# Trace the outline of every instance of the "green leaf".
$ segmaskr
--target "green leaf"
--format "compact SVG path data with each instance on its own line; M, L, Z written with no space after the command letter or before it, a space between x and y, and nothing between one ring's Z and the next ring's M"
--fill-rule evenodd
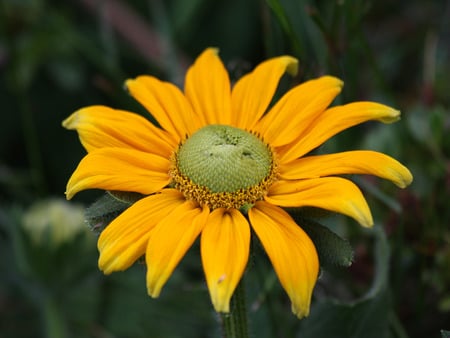
M301 337L305 338L322 337L345 338L351 337L354 338L379 338L388 337L389 329L389 299L387 291L384 291L375 298L351 305L342 304L330 302L324 302L315 307L308 318L304 320L301 332Z
M347 267L351 265L353 260L353 251L349 242L342 238L325 226L315 221L303 217L298 210L289 210L291 215L297 223L309 236L315 245L319 256L320 265L324 267L341 266Z
M132 205L133 201L132 197L128 198L125 193L111 192L112 193L107 193L89 207L87 209L85 215L86 221L91 230L97 233L101 233L104 229L110 223L118 216L130 206Z
M389 293L387 287L387 282L390 256L388 243L383 229L376 227L373 232L375 239L375 247L374 251L375 265L375 277L370 288L367 293L360 298L354 301L346 303L333 299L329 299L317 303L313 306L309 317L302 321L301 328L301 334L302 338L323 337L345 338L349 337L358 338L376 338L389 337L389 325L391 313Z

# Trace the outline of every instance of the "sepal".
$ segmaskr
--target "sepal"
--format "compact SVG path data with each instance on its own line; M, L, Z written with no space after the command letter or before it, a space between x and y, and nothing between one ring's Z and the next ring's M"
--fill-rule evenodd
M109 191L89 207L87 209L85 213L85 220L91 230L99 234L105 229L107 225L113 221L117 217L135 202L144 196L138 193L130 192Z
M325 226L309 218L305 218L303 212L297 209L287 210L299 226L306 232L313 242L316 248L319 258L320 265L325 268L336 266L349 267L353 261L353 250L349 242L342 238Z

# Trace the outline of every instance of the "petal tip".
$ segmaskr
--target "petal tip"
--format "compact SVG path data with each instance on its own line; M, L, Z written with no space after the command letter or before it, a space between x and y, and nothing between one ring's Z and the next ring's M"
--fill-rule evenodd
M378 120L382 122L388 124L396 122L401 119L401 114L400 110L395 109L387 106L385 106L385 112L387 113Z
M364 199L363 204L358 204L358 205L352 202L350 202L353 211L351 216L362 226L366 228L370 228L373 227L374 223L372 215L368 205L367 204L365 200Z
M62 126L65 128L69 130L73 130L77 128L76 127L79 115L77 110L76 112L73 113L68 117L62 121Z
M116 269L114 269L114 260L115 259L111 260L111 257L109 257L104 254L103 255L101 251L100 254L100 256L98 260L98 269L104 273L102 274L109 275L113 272L118 270Z
M66 191L64 193L66 197L67 200L71 200L79 191L80 190L76 190L74 186L74 182L72 181L72 177L71 177L68 182L66 187Z
M219 56L219 52L220 52L219 48L209 46L211 47L206 48L197 58L195 62L205 57L209 57L218 58Z
M64 194L65 194L66 200L71 200L73 196L73 194L69 191L65 191Z
M306 317L308 317L310 310L309 303L307 306L301 307L296 306L294 303L292 303L291 308L291 309L293 313L298 319L302 319Z
M139 82L139 77L135 77L137 78L132 78L125 80L124 84L123 82L123 87L126 92L130 94L131 94L131 90L130 87L133 87L138 80Z
M215 47L208 47L205 51L205 52L212 53L216 55L220 54L219 53L219 48Z
M388 170L388 174L386 178L390 179L397 187L401 188L405 188L411 184L413 180L413 176L409 169L394 159L391 159L392 164L386 166L387 170Z
M165 282L168 278L168 277L170 277L165 274L158 273L150 266L148 262L147 263L147 271L146 280L147 292L150 297L154 298L158 298L160 294Z
M135 79L133 79L129 78L131 79L126 79L123 84L125 89L127 89L129 84L130 84L130 83L135 81Z
M296 76L298 72L299 67L299 63L298 59L295 58L290 56L285 56L286 67L286 71L289 75L294 76Z
M368 217L360 218L358 221L363 227L368 228L372 228L374 224L371 214L370 217Z
M159 297L161 292L161 288L156 288L151 286L147 286L147 291L149 296L153 298L157 298Z
M230 299L222 299L225 297L211 297L212 299L213 306L216 312L221 313L229 313L230 311Z
M405 167L405 172L399 175L400 177L399 181L397 185L401 188L405 188L410 185L413 181L413 176L411 172Z
M344 85L344 81L337 77L329 75L325 75L324 77L323 75L323 78L327 78L335 82L335 83L337 87L341 87L341 89Z
M113 271L112 269L108 267L102 266L99 263L99 270L103 272L104 275L110 275Z

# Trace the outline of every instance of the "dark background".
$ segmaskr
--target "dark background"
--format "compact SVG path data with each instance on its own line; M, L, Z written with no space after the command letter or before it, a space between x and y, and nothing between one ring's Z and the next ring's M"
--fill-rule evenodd
M96 266L95 234L82 231L66 240L57 242L48 229L42 242L33 241L33 233L23 227L23 218L33 205L50 197L64 198L65 184L84 153L75 133L64 130L60 122L77 109L87 105L100 104L137 112L143 111L121 87L125 79L142 74L151 74L182 86L185 69L199 53L209 46L219 47L221 57L234 80L266 58L283 54L291 54L300 59L300 70L294 84L327 73L344 79L345 87L336 104L369 99L387 104L402 110L402 120L391 126L369 123L343 132L323 147L330 152L354 149L375 149L395 157L411 169L415 182L403 191L389 183L365 177L358 180L369 202L376 222L376 230L363 230L353 221L337 216L327 221L327 225L350 241L355 251L355 263L349 268L332 268L323 272L315 291L311 316L300 322L291 314L288 301L263 254L257 251L248 280L250 324L253 337L441 337L440 329L450 329L450 116L449 112L450 90L450 3L444 0L376 1L231 0L225 1L195 0L101 1L1 0L0 8L0 337L220 337L219 321L212 309L204 282L197 245L192 248L156 301L146 295L144 265L138 264L126 272L103 276ZM101 192L83 192L69 206L90 205ZM65 226L63 219L53 227Z

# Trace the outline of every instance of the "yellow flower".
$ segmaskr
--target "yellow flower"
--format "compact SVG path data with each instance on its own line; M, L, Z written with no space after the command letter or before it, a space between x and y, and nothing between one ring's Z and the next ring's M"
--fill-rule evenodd
M352 151L327 155L308 155L311 151L342 130L369 120L391 123L399 119L400 112L377 102L359 102L327 108L344 86L339 79L327 76L308 81L293 88L268 109L281 76L286 72L293 74L297 71L298 60L286 55L265 61L231 87L229 78L216 49L209 48L201 54L186 74L184 93L171 83L163 82L151 76L140 76L125 83L130 94L148 110L160 126L155 126L142 116L102 106L92 106L78 110L63 122L64 127L78 131L81 142L88 152L67 183L67 199L84 189L136 192L146 195L111 222L101 234L97 244L100 252L99 267L107 274L129 268L140 256L145 256L147 268L147 288L150 296L157 297L178 263L196 239L200 236L201 256L207 284L214 308L219 312L228 312L230 299L243 274L248 260L251 228L259 238L292 304L292 310L299 318L308 315L312 292L318 276L319 264L317 252L311 240L282 207L312 206L348 215L367 228L373 223L369 208L361 192L353 182L336 175L349 174L371 174L390 180L400 187L406 187L413 179L408 169L389 156L374 151Z

